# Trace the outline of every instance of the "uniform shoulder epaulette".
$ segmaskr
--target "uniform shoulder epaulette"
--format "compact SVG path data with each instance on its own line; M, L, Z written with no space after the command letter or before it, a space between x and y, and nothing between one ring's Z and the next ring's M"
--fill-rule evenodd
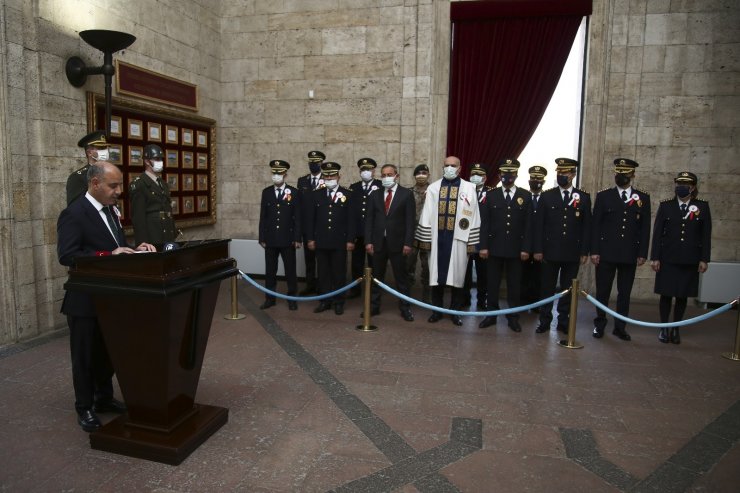
M549 188L542 191L541 193L550 192L551 190L555 190L557 187L554 186L554 187Z
M708 202L708 201L703 199L695 198L696 199L691 199L696 202L701 202L707 204Z
M588 194L590 193L585 189L583 188L579 188L581 189L576 189L583 193Z
M634 190L645 195L650 195L649 193L643 190L633 187L633 191Z
M673 200L677 200L676 199L675 197L671 197L669 198L668 198L661 200L661 203L668 202Z
M598 193L604 192L609 190L614 187L607 187L602 189L597 192Z
M137 176L131 181L131 182L129 186L130 190L135 190L138 183L140 179L141 175Z
M484 189L487 191L494 190L495 188L495 187L487 185L485 185Z
M73 173L80 174L84 174L89 166L89 164L86 164L86 165L74 171Z

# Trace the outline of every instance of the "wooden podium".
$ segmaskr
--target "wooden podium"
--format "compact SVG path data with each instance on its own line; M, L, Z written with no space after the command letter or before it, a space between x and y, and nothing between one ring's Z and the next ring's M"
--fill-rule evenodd
M199 404L194 401L221 280L231 277L237 273L235 260L229 258L228 239L183 243L179 249L157 253L78 258L64 289L89 292L93 297L103 335L128 411L89 435L91 448L174 465L179 464L194 450L228 421L228 409L221 407Z

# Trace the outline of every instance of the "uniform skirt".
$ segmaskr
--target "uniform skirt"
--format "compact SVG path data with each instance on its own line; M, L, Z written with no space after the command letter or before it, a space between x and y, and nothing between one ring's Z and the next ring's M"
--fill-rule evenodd
M698 296L698 285L699 281L698 264L681 264L665 263L661 262L660 271L656 274L654 292L660 295L685 298Z

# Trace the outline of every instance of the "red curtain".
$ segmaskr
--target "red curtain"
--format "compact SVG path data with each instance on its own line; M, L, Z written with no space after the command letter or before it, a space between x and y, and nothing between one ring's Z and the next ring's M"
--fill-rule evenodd
M453 38L448 127L447 154L459 157L463 164L463 176L467 176L469 165L478 161L489 166L489 176L493 181L498 164L502 159L519 156L534 132L547 107L557 84L583 16L590 13L590 3L582 0L549 2L535 0L498 1L452 3ZM562 11L554 12L552 6L560 6ZM544 5L549 5L550 9L540 9ZM497 7L503 17L497 17ZM536 12L547 12L543 17Z

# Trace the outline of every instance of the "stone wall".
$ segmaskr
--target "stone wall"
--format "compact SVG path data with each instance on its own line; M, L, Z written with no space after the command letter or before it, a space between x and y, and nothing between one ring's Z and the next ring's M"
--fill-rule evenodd
M355 161L365 156L401 165L403 184L411 184L411 170L418 162L430 162L437 177L446 142L450 29L448 0L132 0L125 3L107 0L0 0L0 124L0 274L6 287L0 295L0 344L25 340L66 325L59 313L66 273L56 260L56 219L64 204L64 184L68 173L82 165L82 154L75 144L86 131L84 91L102 92L102 77L92 77L82 89L73 88L63 76L64 61L78 54L91 65L102 64L102 56L79 39L78 31L93 28L121 30L137 35L136 43L115 57L200 86L201 115L217 119L218 224L186 231L187 238L223 237L254 238L257 234L259 192L269 181L266 163L274 157L291 161L290 183L306 172L305 156L309 150L320 149L344 167L342 181L346 185L359 178ZM650 192L655 203L670 195L674 173L686 168L700 175L702 196L710 201L714 214L714 260L738 260L738 147L740 16L736 2L725 0L593 0L594 12L590 20L584 120L582 181L592 192L612 185L612 159L617 156L635 157L640 163L637 186ZM652 300L653 275L647 266L639 270L635 297ZM593 269L583 268L583 281L590 286Z

